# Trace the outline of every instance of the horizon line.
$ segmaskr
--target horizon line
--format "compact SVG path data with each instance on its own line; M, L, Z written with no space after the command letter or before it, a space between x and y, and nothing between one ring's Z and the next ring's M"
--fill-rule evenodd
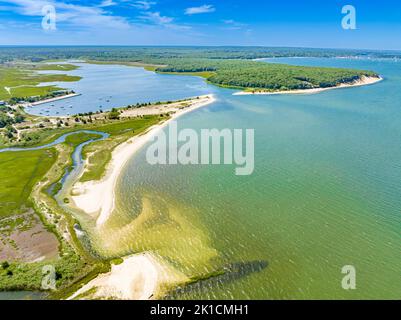
M401 49L380 49L364 48L328 47L287 46L279 46L257 45L137 45L115 44L58 44L54 45L46 44L39 44L35 45L31 44L0 44L0 48L8 48L17 47L24 48L33 47L140 47L162 47L168 48L179 47L188 48L192 47L199 48L260 48L287 49L302 49L325 50L339 50L362 51L367 51L390 52L401 52Z

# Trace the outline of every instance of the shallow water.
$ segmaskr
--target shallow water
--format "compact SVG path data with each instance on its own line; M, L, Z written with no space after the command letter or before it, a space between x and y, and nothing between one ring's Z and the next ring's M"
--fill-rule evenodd
M0 300L41 300L45 299L45 294L43 293L38 292L22 291L3 291L5 292L0 292Z
M85 94L75 98L55 103L56 108L62 103L74 104L74 112L97 111L97 95L122 97L121 104L181 98L214 91L218 100L213 104L179 118L179 128L255 128L255 172L250 176L234 176L234 166L149 166L145 160L146 147L129 162L117 186L116 210L110 220L98 234L92 233L95 248L105 256L116 256L149 249L189 276L199 276L224 268L232 272L170 293L172 298L251 298L255 299L366 298L401 298L400 270L401 266L400 240L401 214L401 63L387 60L323 59L275 59L279 62L309 65L351 67L377 71L386 79L376 85L327 91L316 95L232 96L232 91L207 85L200 79L192 77L168 76L168 81L161 75L148 75L143 69L115 66L83 66L78 72L87 72L89 79L75 83L77 92ZM343 265L354 265L357 272L357 289L346 291L341 286ZM121 71L121 80L139 75L130 97L118 85ZM155 91L154 76L162 81ZM110 81L104 87L106 77Z

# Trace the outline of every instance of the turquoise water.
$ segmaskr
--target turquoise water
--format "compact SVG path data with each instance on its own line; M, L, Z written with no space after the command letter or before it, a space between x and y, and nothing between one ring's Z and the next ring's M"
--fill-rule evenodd
M314 95L232 96L233 91L208 85L201 79L193 77L157 75L139 68L83 65L71 74L84 75L84 80L66 86L83 95L54 103L54 107L43 105L34 108L37 114L42 107L61 114L72 104L74 113L99 110L99 98L116 97L107 107L139 102L173 99L214 92L217 99L216 103L180 117L179 128L248 128L255 129L255 172L249 176L234 176L234 166L149 166L145 159L146 147L129 162L117 186L116 210L102 232L106 240L96 248L107 257L148 250L158 254L162 259L190 277L200 276L225 267L227 274L170 292L169 298L317 299L401 298L400 270L401 266L400 238L401 216L401 62L386 60L329 59L297 58L293 59L275 59L274 62L308 65L347 67L377 71L384 77L384 81L370 86L333 90ZM355 265L357 289L345 291L341 286L343 265Z
M328 91L314 95L250 96L233 96L230 90L216 89L217 103L179 118L179 128L255 128L255 172L250 176L235 176L233 166L150 166L145 161L145 148L130 161L118 186L117 209L109 226L112 231L125 229L125 233L109 240L115 243L114 252L125 253L151 249L191 277L225 267L229 270L236 266L232 276L214 278L171 293L172 298L328 299L401 298L400 270L401 266L400 238L401 214L401 63L396 61L331 59L299 59L278 59L285 63L367 69L379 72L386 79L376 85ZM341 288L341 268L345 265L355 265L357 277L357 290L347 290ZM132 221L142 220L131 229ZM194 232L186 232L190 226Z

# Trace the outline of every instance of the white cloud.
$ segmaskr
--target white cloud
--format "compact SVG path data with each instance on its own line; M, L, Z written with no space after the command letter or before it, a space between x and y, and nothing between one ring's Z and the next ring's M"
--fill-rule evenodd
M177 24L173 17L165 16L158 12L153 12L144 10L157 2L141 1L131 1L119 0L105 1L97 0L98 6L76 4L84 2L76 2L72 3L67 0L0 0L0 3L4 3L9 10L23 16L33 17L33 19L20 20L22 19L2 21L2 25L7 21L6 29L15 36L15 42L10 36L2 38L0 37L0 43L29 43L33 42L23 35L29 31L36 34L35 39L41 39L42 43L95 43L93 42L102 43L100 39L107 39L108 43L124 43L123 38L130 44L135 39L142 43L147 43L146 38L153 34L168 34L170 38L178 37L186 37L190 34L193 35L192 27L188 25ZM141 12L137 19L115 15L105 10L110 6L112 2L121 3L125 2L130 5L139 3ZM43 17L42 8L47 5L53 5L56 9L56 14L57 32L50 34L42 32L41 22ZM160 43L168 43L166 39L161 36ZM15 22L18 27L10 27L9 23ZM99 37L95 39L95 34ZM107 6L101 7L102 4Z
M215 10L215 8L211 5L201 5L203 6L196 7L192 7L188 8L185 10L185 14L188 15L198 14L214 12Z
M82 27L91 27L106 26L110 28L123 29L129 28L130 26L129 22L123 17L117 16L113 16L104 11L101 7L88 6L71 4L59 1L48 0L0 0L3 2L15 5L12 10L19 14L27 16L43 16L42 8L47 5L53 5L56 10L56 15L57 23L63 22L67 24ZM109 4L113 1L106 1L102 3L111 5Z
M222 20L222 22L226 25L225 29L234 30L238 30L242 29L242 28L247 26L246 24L238 22L232 19L227 19L229 20Z
M161 16L160 12L145 12L139 17L143 20L145 20L155 24L164 25L169 24L173 22L174 18L165 16Z
M134 3L130 5L132 6L139 9L144 10L149 10L151 7L152 6L156 4L156 2L146 1L137 1Z
M113 0L103 0L99 6L100 7L106 7L113 6L117 4L116 2L113 2Z

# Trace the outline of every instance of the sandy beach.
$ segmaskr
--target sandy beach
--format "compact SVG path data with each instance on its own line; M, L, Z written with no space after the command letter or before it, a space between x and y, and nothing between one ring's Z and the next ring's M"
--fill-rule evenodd
M206 95L199 98L191 100L191 104L184 108L179 108L179 104L172 108L176 108L174 114L167 120L158 125L154 126L149 129L142 135L136 136L116 147L112 153L112 158L106 170L106 173L103 179L99 181L90 181L82 183L78 182L72 188L72 201L76 207L96 219L96 223L97 227L101 227L108 219L114 208L115 196L114 192L116 183L125 165L132 156L148 142L158 131L163 129L171 121L178 118L184 114L212 103L216 100L213 95ZM173 111L172 109L166 111Z
M294 94L316 94L324 91L336 89L347 88L361 86L370 85L378 82L384 79L381 77L362 77L361 79L352 83L348 84L342 84L334 87L322 88L304 89L296 90L276 91L272 92L264 91L253 91L255 92L247 91L242 91L233 93L233 95L271 95Z
M68 300L77 299L106 299L135 300L148 300L156 297L161 285L173 285L178 284L187 280L186 276L172 269L166 264L162 263L152 254L148 252L132 255L124 258L121 264L113 265L110 272L98 275L96 278L90 281L68 298Z
M52 98L35 102L31 103L29 104L33 106L34 106L47 103L54 102L60 100L61 100L70 98L81 95L78 93L72 93L74 94L70 94L62 96Z

